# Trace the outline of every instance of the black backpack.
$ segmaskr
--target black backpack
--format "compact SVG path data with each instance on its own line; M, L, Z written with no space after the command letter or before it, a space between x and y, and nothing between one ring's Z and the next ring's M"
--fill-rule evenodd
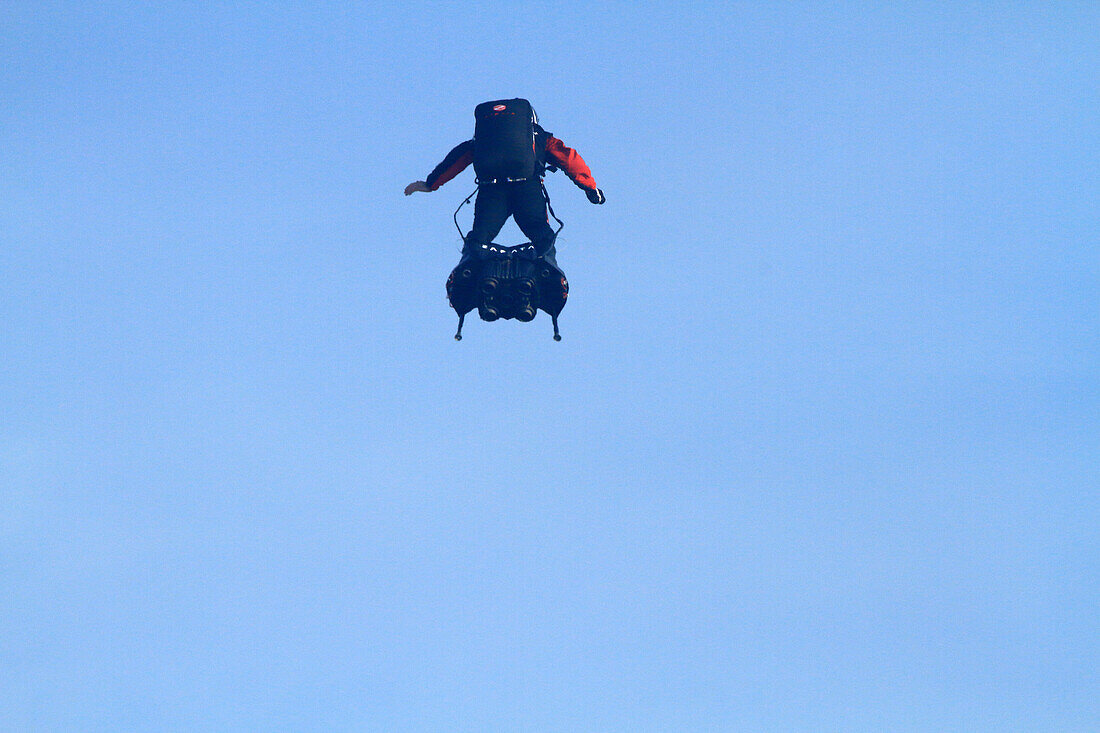
M540 173L539 156L535 148L535 131L534 114L530 103L523 98L484 102L475 108L475 131L473 149L473 166L479 183L498 183L524 180L535 177Z

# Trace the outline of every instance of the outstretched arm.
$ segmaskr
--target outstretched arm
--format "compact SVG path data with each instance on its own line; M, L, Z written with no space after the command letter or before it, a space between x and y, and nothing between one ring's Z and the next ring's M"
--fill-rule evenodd
M406 196L410 195L415 192L431 192L436 190L445 183L456 176L472 162L472 140L458 144L429 175L426 180L412 182L403 190Z
M558 138L550 136L546 144L547 161L563 170L576 185L584 190L591 203L602 204L606 200L602 192L597 186L590 169L581 156L574 150L568 147Z
M468 140L457 145L429 175L425 181L425 185L432 191L438 190L438 188L456 176L473 162L473 140Z

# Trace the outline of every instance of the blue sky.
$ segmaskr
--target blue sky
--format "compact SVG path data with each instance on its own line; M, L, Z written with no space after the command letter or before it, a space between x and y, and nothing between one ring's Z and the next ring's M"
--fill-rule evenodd
M0 9L0 561L0 727L12 730L1082 730L1100 727L1098 588L1100 189L1100 10L1090 3L885 4L574 3L250 4L12 2ZM560 173L546 183L565 226L557 250L572 287L556 344L545 314L530 324L468 322L460 344L442 285L461 248L450 214L474 186L470 171L432 195L400 193L470 134L477 102L516 95L531 98L545 127L583 154L609 201L596 208ZM497 241L523 241L510 222Z

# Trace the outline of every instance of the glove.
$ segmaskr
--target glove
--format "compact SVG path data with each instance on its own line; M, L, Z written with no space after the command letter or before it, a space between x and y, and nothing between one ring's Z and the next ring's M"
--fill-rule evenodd
M404 194L408 196L415 192L430 192L431 190L424 181L414 181L407 186L404 190Z
M596 204L603 204L606 200L603 192L598 188L593 189L585 189L586 196L591 203Z

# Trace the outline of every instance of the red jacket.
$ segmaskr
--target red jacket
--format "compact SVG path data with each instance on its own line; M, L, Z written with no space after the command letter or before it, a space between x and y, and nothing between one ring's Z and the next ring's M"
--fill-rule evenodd
M565 146L563 142L537 126L535 127L536 144L542 143L545 154L545 162L564 171L577 186L586 190L596 190L597 186L588 166L576 151ZM467 140L455 147L425 180L431 191L435 191L463 171L473 160L473 140Z

